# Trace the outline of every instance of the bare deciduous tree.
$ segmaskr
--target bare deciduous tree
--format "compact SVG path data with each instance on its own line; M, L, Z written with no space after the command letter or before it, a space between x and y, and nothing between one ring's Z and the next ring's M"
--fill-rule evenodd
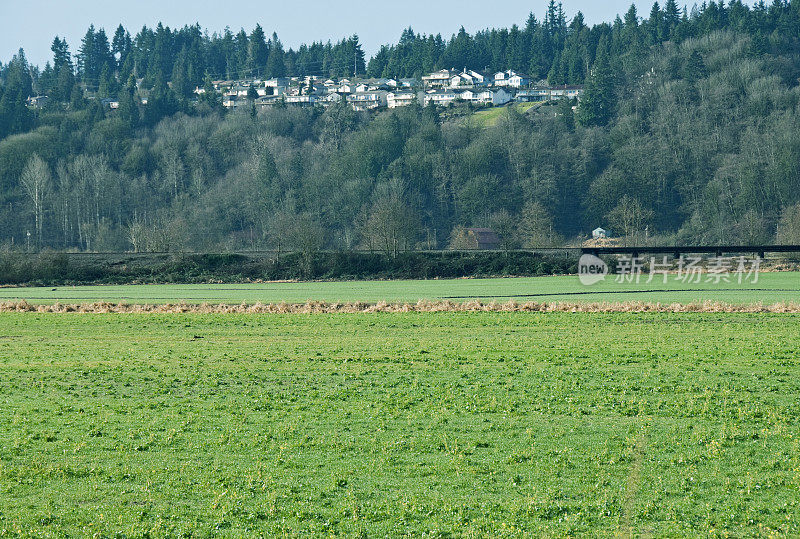
M405 185L398 179L393 179L376 187L373 202L363 235L370 245L374 245L391 257L396 257L401 250L413 247L417 235L419 231L419 218L406 201Z
M641 240L643 234L652 221L654 215L653 211L646 208L635 198L628 195L624 195L616 207L609 212L606 217L614 228L623 232L626 243L630 241L636 242Z
M800 244L800 203L794 205L785 207L782 212L777 229L777 241L782 244L796 245Z
M524 247L528 248L547 247L553 247L558 245L563 241L558 233L554 230L553 219L551 215L542 204L536 201L528 201L523 208L519 226L520 234Z
M35 220L35 229L36 245L37 249L41 247L42 243L42 233L45 211L45 200L51 189L52 185L52 177L49 167L45 161L35 154L28 162L20 178L20 182L27 195L31 203Z
M508 253L510 251L519 247L518 234L518 220L506 210L503 209L492 214L489 219L489 226L498 236L500 240L500 248Z

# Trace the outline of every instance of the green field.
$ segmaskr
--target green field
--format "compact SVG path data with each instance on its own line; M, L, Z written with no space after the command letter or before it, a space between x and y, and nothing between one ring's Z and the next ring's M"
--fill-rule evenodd
M800 317L794 315L437 313L328 315L134 315L5 313L0 322L0 535L133 537L290 535L435 536L599 535L686 536L797 536L800 532Z
M544 103L538 102L540 103L529 102L531 103L518 103L513 105L493 107L488 109L475 112L473 116L482 127L493 127L498 123L503 114L505 114L507 108L513 108L519 113L525 113L531 108L540 106Z
M430 300L448 299L457 302L479 299L487 301L588 302L609 302L636 301L670 303L687 303L710 300L734 304L755 303L800 302L800 272L761 273L758 283L711 283L689 284L670 282L665 285L662 281L616 284L612 275L609 280L591 287L582 286L576 276L554 276L529 278L396 281L309 282L249 284L90 286L75 287L0 288L0 301L14 301L24 299L32 303L84 303L100 301L158 304L183 301L193 303L300 303L310 300L333 302L415 302L421 299Z

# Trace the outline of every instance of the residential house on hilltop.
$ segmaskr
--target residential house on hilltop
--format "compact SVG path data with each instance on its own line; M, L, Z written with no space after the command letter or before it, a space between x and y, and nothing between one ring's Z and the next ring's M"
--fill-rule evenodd
M361 111L372 110L385 107L387 106L387 98L388 92L381 90L377 90L375 91L359 92L351 94L346 97L348 103L351 104L352 108L357 111Z
M447 87L449 84L451 79L456 73L448 69L444 69L422 77L423 86L430 89L443 88Z
M387 93L387 106L391 109L410 105L419 102L419 96L413 92L396 91Z
M448 106L454 102L459 98L459 93L454 90L448 89L442 89L440 90L430 90L423 95L423 105L426 106L432 104L440 106Z

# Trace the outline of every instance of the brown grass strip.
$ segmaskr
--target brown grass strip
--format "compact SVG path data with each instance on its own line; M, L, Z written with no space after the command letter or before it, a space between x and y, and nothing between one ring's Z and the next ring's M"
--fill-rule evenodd
M320 314L339 313L482 312L520 312L543 313L567 312L576 313L767 313L800 314L800 303L786 302L765 305L760 303L750 304L732 304L710 301L690 303L605 302L601 303L524 302L483 302L475 300L461 303L449 301L420 301L416 303L393 303L381 302L373 304L362 302L331 303L311 301L301 304L278 303L273 305L260 303L232 305L222 304L191 304L182 302L166 304L136 304L101 302L85 304L63 304L35 305L24 300L15 302L0 302L0 312L64 313L136 313L173 314L187 313L204 314Z

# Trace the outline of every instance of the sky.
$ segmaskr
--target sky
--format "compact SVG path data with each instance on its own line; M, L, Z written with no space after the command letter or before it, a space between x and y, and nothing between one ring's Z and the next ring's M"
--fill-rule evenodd
M74 55L89 24L104 28L110 39L120 22L134 35L144 24L152 28L160 21L173 28L196 23L211 33L230 27L234 32L243 27L248 33L258 22L270 36L274 30L287 48L314 41L334 41L357 34L368 57L374 54L382 44L397 42L403 29L411 26L416 33L440 34L447 39L463 25L470 33L487 28L509 27L513 24L524 25L531 11L541 20L549 0L489 2L482 0L447 1L415 0L361 2L343 2L320 0L289 1L223 0L137 0L125 2L111 2L96 0L0 0L0 59L5 65L21 46L29 61L41 67L52 58L50 46L55 35L66 38ZM633 2L638 6L640 16L648 16L653 0L563 0L565 11L570 18L578 11L582 11L588 24L613 20L617 14L623 15Z

